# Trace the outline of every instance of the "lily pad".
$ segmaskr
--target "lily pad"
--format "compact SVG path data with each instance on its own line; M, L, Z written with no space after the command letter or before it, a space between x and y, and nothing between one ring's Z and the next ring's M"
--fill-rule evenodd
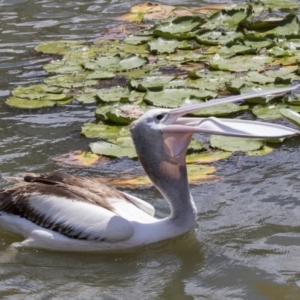
M9 97L6 101L6 103L8 106L25 109L34 109L46 107L52 107L56 105L57 104L55 101L45 100L31 100L15 97Z
M97 155L91 152L82 151L78 150L80 151L74 151L55 158L53 160L59 164L63 166L75 168L98 168L101 166L107 165L109 161L109 159L108 158Z
M209 116L214 116L218 117L227 116L231 114L235 113L248 109L248 106L246 105L239 105L232 103L229 103L225 104L217 105L201 109L202 110L195 111L191 113L191 115L198 116L204 116L202 117Z
M178 49L191 49L191 47L187 41L183 40L184 41L179 41L175 39L169 39L159 38L155 40L148 43L151 51L154 52L152 51L159 53L173 53Z
M81 48L85 46L85 42L83 41L73 41L69 40L71 41L55 41L45 42L35 47L36 52L41 52L49 54L60 54L62 55L66 53L75 49Z
M129 91L127 88L119 87L121 86L117 86L107 89L101 89L96 92L96 96L100 101L105 102L119 102L119 101L123 102L127 102L129 97Z
M224 159L225 159L229 158L232 154L232 152L224 151L209 151L211 152L206 151L205 152L193 154L186 157L186 160L187 164L193 164L200 163L198 164L205 163L210 163Z
M143 92L147 91L147 89L156 90L162 90L164 86L170 82L174 77L175 76L150 76L152 77L147 77L143 79L134 79L130 81L130 85L135 89L138 91L142 91Z
M272 61L272 58L268 56L246 56L248 55L241 56L237 56L227 59L222 58L217 55L213 59L209 61L210 67L216 70L220 70L236 72L246 72L252 70L256 70Z
M133 121L141 116L145 111L146 110L141 107L136 105L130 104L121 104L117 103L119 104L101 106L97 107L96 111L95 113L98 118L104 121L108 121L108 120L116 124L120 124L125 125L129 124Z
M254 107L252 111L258 117L262 119L268 120L282 118L282 114L280 113L280 109L287 108L289 108L297 112L300 112L300 106L291 105L285 104L278 104L274 105L259 105Z
M188 33L195 29L201 25L205 22L203 18L191 16L183 16L170 21L162 22L158 24L153 27L153 35L168 38L178 37L181 38L181 34L186 33Z
M120 61L120 65L122 70L130 70L136 68L138 68L148 63L148 59L140 56L132 55L130 56L125 58L121 60Z
M162 107L171 108L175 108L181 106L185 104L193 104L186 100L193 99L198 101L196 102L200 102L199 100L205 99L209 99L216 95L215 93L208 91L201 91L194 89L165 89L162 91L155 92L147 91L144 98L144 101L152 105Z
M103 141L101 141L90 143L90 147L93 153L110 157L123 157L136 158L137 156L133 143L131 139L132 138L127 138L128 139L124 140L125 138L119 138L112 141L115 143Z
M240 151L244 152L258 150L263 148L264 146L264 142L260 140L256 140L245 138L228 137L216 135L211 135L210 139L210 143L212 147L220 149L226 151Z
M295 111L290 109L284 108L280 108L282 109L279 109L280 114L296 125L300 127L300 114Z

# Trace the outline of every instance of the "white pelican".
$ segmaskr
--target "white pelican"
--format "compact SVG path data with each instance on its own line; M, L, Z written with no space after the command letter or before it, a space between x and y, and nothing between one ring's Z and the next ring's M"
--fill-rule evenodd
M154 208L144 201L92 180L55 172L43 175L35 174L27 174L22 178L11 177L7 179L17 184L0 192L0 229L20 235L25 239L21 242L12 244L13 247L34 248L64 251L102 251L116 249L126 249L157 242L178 236L194 229L196 222L196 208L189 189L185 160L186 150L193 133L198 132L234 136L259 138L285 137L300 133L296 130L278 125L252 121L209 118L181 118L185 114L208 106L278 93L285 93L297 87L292 87L219 99L196 105L171 110L161 109L150 110L131 125L131 134L141 163L145 171L170 206L171 213L168 217L161 219L154 218Z

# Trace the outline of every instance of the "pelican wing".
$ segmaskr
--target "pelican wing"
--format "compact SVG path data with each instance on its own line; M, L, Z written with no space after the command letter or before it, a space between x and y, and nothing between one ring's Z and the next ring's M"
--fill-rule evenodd
M144 215L145 213L139 209L127 199L126 195L120 192L115 189L89 179L85 179L55 172L47 175L35 175L31 174L25 175L23 183L15 179L18 184L13 187L0 192L0 210L10 214L17 215L30 221L40 226L60 233L71 238L112 242L120 241L129 239L134 233L134 228L130 218L121 215L118 206L130 208L136 215L139 211Z

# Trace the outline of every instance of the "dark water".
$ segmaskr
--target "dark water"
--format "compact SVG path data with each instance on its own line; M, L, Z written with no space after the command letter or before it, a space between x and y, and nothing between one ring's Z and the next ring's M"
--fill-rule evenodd
M300 299L300 214L299 137L288 141L279 149L266 157L251 157L236 155L217 164L221 181L191 188L199 212L196 233L174 241L132 252L108 255L61 253L33 250L14 252L6 248L19 239L14 236L0 232L0 299L217 299ZM113 26L117 24L112 18L115 14L127 12L131 6L141 1L60 1L46 0L36 1L14 0L0 0L0 183L0 187L8 186L2 177L8 175L15 175L24 171L39 172L59 170L82 175L95 175L96 170L68 169L57 165L52 158L74 150L87 149L89 140L82 138L79 133L82 124L93 119L93 108L75 104L57 108L26 111L7 107L4 102L12 89L19 85L40 82L46 75L42 68L47 58L36 55L32 48L42 41L62 39L82 39L88 41L98 39ZM167 206L155 189L130 191L153 203L162 217L168 212ZM97 172L117 172L133 165L128 159L117 162L108 169L103 169ZM159 1L165 4L182 5L182 1ZM200 5L200 1L184 1L186 6ZM226 1L209 1L217 4Z

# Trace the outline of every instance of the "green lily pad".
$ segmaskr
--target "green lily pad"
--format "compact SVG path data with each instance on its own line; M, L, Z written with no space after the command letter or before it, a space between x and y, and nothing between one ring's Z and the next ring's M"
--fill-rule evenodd
M108 121L108 120L116 124L122 124L126 125L131 123L133 121L141 116L146 111L141 107L136 105L130 104L118 104L120 103L113 105L106 105L97 107L96 111L95 113L98 118L104 121Z
M220 149L226 151L240 151L244 152L258 150L263 148L264 144L264 142L260 140L256 140L245 138L228 137L224 136L215 135L211 135L210 139L210 143L212 147Z
M300 127L300 114L295 111L290 109L284 108L280 108L282 109L279 109L280 114L296 125Z
M52 41L48 42L45 42L35 47L35 51L50 54L61 54L61 55L65 54L65 53L85 46L85 42L83 41Z
M135 149L135 148L131 139L132 138L120 138L113 140L113 142L100 141L92 143L90 143L90 147L93 153L110 157L123 157L136 158L137 156Z
M236 29L237 26L242 23L246 21L250 16L252 12L252 7L248 6L244 8L243 7L235 9L236 8L228 9L224 9L215 13L214 14L210 16L208 22L201 27L208 30L213 30L217 28L222 28L228 30Z
M206 163L210 163L224 159L225 159L229 158L232 154L232 152L224 151L211 151L209 152L205 151L207 152L198 153L190 155L187 155L186 160L187 164Z
M210 116L214 116L218 117L227 116L231 114L246 110L248 109L248 106L246 105L239 105L232 103L229 103L225 104L217 105L201 109L202 110L195 111L191 113L191 115L196 116L203 116L201 117Z
M243 56L235 56L231 58L227 59L221 58L217 56L213 59L209 61L210 67L216 70L220 70L236 72L246 72L252 70L256 70L272 61L272 58L268 56L249 56L245 55Z
M39 100L33 99L35 100L30 100L22 98L14 97L10 97L6 100L6 104L9 106L24 109L36 109L46 107L52 107L56 105L57 103L58 102L47 100Z
M129 128L126 126L107 125L102 122L100 122L96 124L92 123L85 123L82 127L80 132L88 138L113 139L115 139L124 136L130 136Z
M282 118L282 114L280 113L280 109L287 108L289 108L295 111L300 112L300 106L291 105L285 104L278 104L274 105L259 105L254 107L252 111L258 117L262 119L268 120Z
M115 77L115 74L111 72L103 71L96 71L90 74L85 78L89 79L111 79Z
M181 106L188 103L193 104L188 99L197 99L196 104L199 100L212 98L215 94L215 93L208 91L201 91L193 89L165 89L162 91L155 92L151 91L147 91L144 98L144 101L152 105L160 107L173 108Z
M169 39L159 38L155 40L148 43L151 51L154 52L152 51L159 53L173 53L178 49L190 49L191 47L187 41L179 41L175 39Z
M129 35L124 39L124 43L134 45L139 45L147 43L148 41L152 39L152 35Z
M181 17L178 17L173 20L159 23L153 27L153 35L158 36L166 38L180 37L181 39L182 35L181 34L190 32L195 29L201 25L205 22L203 18L191 16L185 16Z
M290 10L297 9L299 8L299 4L294 1L288 0L260 0L260 2L264 4L267 7L273 9L277 9Z
M87 104L91 103L95 103L96 101L95 96L95 92L93 93L86 93L78 95L74 95L76 101L77 100L78 102Z
M122 70L129 70L141 67L146 64L148 63L148 59L140 56L132 55L120 60L120 65Z
M119 86L117 86L107 89L101 89L96 92L96 96L100 101L105 102L119 102L119 101L123 102L127 102L129 97L129 92L128 88L124 88Z
M162 90L164 86L170 82L174 77L175 76L150 76L152 77L148 77L141 79L134 79L130 81L130 85L135 89L138 91L142 91L143 92L147 91L147 89L156 90Z

